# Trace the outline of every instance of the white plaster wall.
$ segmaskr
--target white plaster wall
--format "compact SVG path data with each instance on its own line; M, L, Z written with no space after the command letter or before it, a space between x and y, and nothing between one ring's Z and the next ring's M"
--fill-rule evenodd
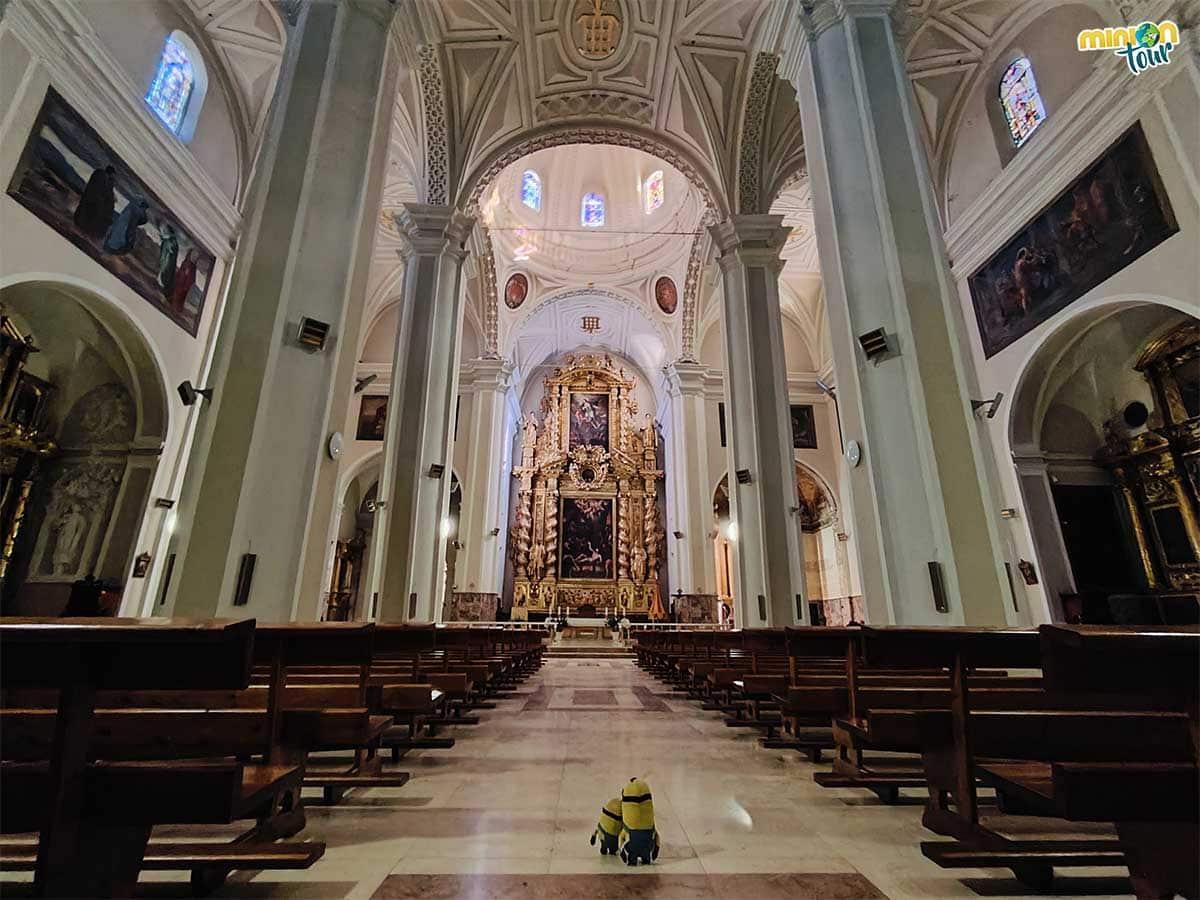
M189 22L169 3L140 0L105 0L101 2L83 3L78 7L101 41L132 81L145 92L153 80L161 51L168 35L177 29L189 35L202 49L206 43ZM209 76L207 94L189 146L195 157L232 202L238 197L241 177L238 136L230 103L218 76L219 61L205 54L204 64Z
M1018 510L1017 518L996 520L1014 573L1019 559L1038 561L1032 534L1046 523L1030 522L1013 462L1012 399L1021 378L1042 347L1081 326L1072 322L1113 303L1156 302L1200 316L1200 158L1200 71L1194 57L1180 49L1169 65L1134 79L1109 62L1096 65L1079 91L1097 97L1100 107L1080 103L1078 96L1070 96L1039 130L1043 141L1030 141L962 214L946 234L959 294L958 336L972 365L970 389L980 398L1003 392L1006 397L996 418L977 422L986 437L991 466L988 474L993 516L1006 507ZM1180 231L988 360L984 356L966 279L1123 134L1136 121L1141 123ZM1052 605L1043 585L1026 586L1016 577L1017 609L1007 611L1011 623L1049 621ZM1038 71L1039 87L1056 97L1060 90L1053 67ZM1074 85L1078 69L1068 68L1061 74ZM1118 361L1105 354L1097 365L1117 365Z
M199 235L217 256L197 334L193 337L5 193L0 199L0 288L31 281L57 282L69 286L75 294L88 297L102 316L113 316L138 335L169 393L167 433L149 496L177 498L185 475L184 467L197 405L188 411L174 394L173 388L186 379L202 387L213 329L223 298L227 262L230 253L229 238L212 240L223 228L236 227L237 213L231 205L220 206L225 221L214 220L212 206L202 209L187 202L180 187L189 180L185 176L173 183L157 175L169 164L154 144L154 137L117 127L108 114L107 99L99 94L80 94L73 85L58 82L50 67L11 26L12 9L0 27L0 183L8 185L48 87L53 85L191 230ZM150 506L144 517L135 552L149 551L153 557L149 578L127 579L122 611L126 614L150 614L159 584L168 533L172 520L171 511ZM144 159L136 153L139 146L146 147Z
M980 78L964 104L959 125L949 152L945 186L946 222L952 225L961 212L969 208L987 186L1009 162L1016 159L997 100L999 79L1012 61L1023 55L1031 61L1048 118L1020 150L1035 150L1042 143L1048 123L1059 114L1073 93L1091 73L1096 55L1074 51L1078 30L1107 25L1093 9L1081 4L1061 4L1027 25L1010 42L993 50L988 64L980 66Z

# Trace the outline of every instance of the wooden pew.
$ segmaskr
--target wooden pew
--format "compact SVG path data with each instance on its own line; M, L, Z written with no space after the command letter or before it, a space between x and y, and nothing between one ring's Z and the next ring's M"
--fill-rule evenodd
M946 708L951 701L954 673L989 689L993 702L1036 704L1040 695L1041 677L1015 678L1006 674L1009 668L1036 670L1040 665L1038 633L1027 629L980 629L961 627L861 628L861 656L847 654L844 694L840 684L815 684L810 696L818 703L846 704L844 712L835 712L832 725L836 751L832 771L814 774L814 780L826 787L862 787L875 793L886 803L896 802L901 788L925 788L927 778L921 763L916 711ZM866 761L867 752L909 755L881 757ZM794 709L803 705L803 698L793 693L790 697ZM1033 695L1013 700L1010 691Z
M282 798L299 789L304 766L287 763L250 764L227 759L195 762L96 759L98 693L104 691L238 691L249 684L254 633L254 620L7 619L0 620L0 671L5 691L54 690L58 695L50 744L33 758L5 758L0 764L0 829L6 834L39 831L36 850L6 843L0 850L0 868L33 868L37 895L51 897L130 896L143 863L152 826L159 824L225 824L246 818L269 819ZM184 844L150 849L153 864L194 870L194 879L207 884L207 873L235 867L306 868L323 854L323 843L286 844L241 842L237 846Z
M325 803L336 803L346 790L356 787L399 787L409 781L409 772L384 772L379 752L384 736L395 720L375 699L370 679L376 629L373 623L288 623L257 626L255 644L255 663L268 671L267 707L272 734L278 734L284 711L320 711L326 721L337 711L354 714L355 727L336 730L330 727L314 732L306 746L309 752L353 751L353 761L341 767L308 760L303 785L322 788ZM313 671L340 671L346 672L348 677L309 682L302 673Z
M970 681L958 686L950 712L925 712L919 717L924 758L930 781L930 803L925 816L926 826L957 841L922 842L922 852L943 867L1008 867L1023 881L1044 889L1051 885L1054 867L1127 865L1137 897L1197 896L1200 890L1195 858L1200 839L1200 780L1197 767L1200 630L1194 626L1146 631L1095 626L1043 626L1039 632L1047 693L1042 709L981 709ZM980 812L975 779L996 789L1001 812L1076 823L1114 822L1118 840L1051 839L1035 841L1010 840Z

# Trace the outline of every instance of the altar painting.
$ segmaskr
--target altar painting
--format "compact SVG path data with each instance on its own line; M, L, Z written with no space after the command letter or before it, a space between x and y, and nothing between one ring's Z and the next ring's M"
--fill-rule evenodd
M588 579L613 580L613 499L569 498L562 498L560 570L560 577L564 579Z
M609 444L609 395L605 393L586 393L572 392L570 396L569 423L569 448L595 446L608 448Z

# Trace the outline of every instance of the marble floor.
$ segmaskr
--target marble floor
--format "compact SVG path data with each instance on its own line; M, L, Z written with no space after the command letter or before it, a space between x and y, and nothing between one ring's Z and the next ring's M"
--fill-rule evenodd
M481 725L456 727L457 744L452 750L411 753L401 765L414 776L404 788L351 792L337 807L309 806L306 836L327 841L326 856L306 872L235 873L215 896L234 898L299 898L303 900L387 900L608 898L809 898L831 900L1022 897L1021 885L1000 871L944 871L920 856L919 842L931 836L921 828L919 800L890 807L861 792L822 789L811 780L815 767L793 752L760 750L752 734L725 727L719 717L671 694L627 659L554 659L495 710L481 712ZM663 851L655 867L630 869L587 844L603 803L634 775L646 778L652 788ZM1096 881L1062 879L1059 896L1127 896L1128 881L1112 878ZM187 896L185 876L170 873L142 887L151 896Z

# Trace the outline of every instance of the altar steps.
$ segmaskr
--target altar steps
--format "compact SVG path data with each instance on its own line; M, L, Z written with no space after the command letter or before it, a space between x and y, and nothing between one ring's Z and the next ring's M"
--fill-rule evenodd
M618 646L604 647L577 647L557 645L550 647L543 656L550 658L564 658L571 659L592 658L615 659L635 659L635 653L630 649Z

